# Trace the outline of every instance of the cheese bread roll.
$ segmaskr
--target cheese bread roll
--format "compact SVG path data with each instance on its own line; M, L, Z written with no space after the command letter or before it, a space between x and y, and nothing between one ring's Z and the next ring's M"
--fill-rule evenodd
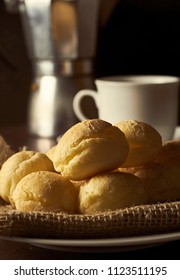
M131 167L142 166L151 162L155 159L162 148L162 138L158 131L150 125L146 123L134 120L131 120L127 121L122 121L116 124L117 127L122 131L123 131L127 139L129 146L129 152L128 156L126 160L121 167Z
M80 187L79 194L79 209L80 213L87 214L93 214L101 212L105 212L127 207L144 204L147 202L147 196L142 181L137 177L132 174L119 172L107 172L109 173L99 174L87 181Z
M139 177L144 183L148 198L148 203L154 203L175 201L180 199L180 168L176 166L174 166L158 163L153 163L153 164L146 166L142 167L140 170L135 173L135 175Z
M45 171L36 171L38 172L33 172L27 175L17 184L16 188L13 193L12 197L15 204L16 209L22 211L26 212L31 211L55 211L67 213L75 213L76 209L76 204L77 198L75 189L73 185L70 181L58 174L53 172Z
M12 199L12 195L18 183L23 177L32 172L41 170L54 171L53 163L52 162L45 154L37 152L31 151L22 151L16 153L6 160L2 167L0 171L0 196L7 202L13 203Z
M168 141L164 143L163 144L162 148L160 152L155 160L156 162L160 163L164 163L175 166L179 166L180 168L180 140L171 140L173 141Z
M74 181L83 180L92 176L98 173L116 169L118 167L126 160L128 153L129 148L127 141L123 132L119 129L111 124L102 120L98 119L93 119L91 120L86 120L78 123L70 128L60 139L57 145L54 153L53 160L54 166L56 171L60 173L69 179Z

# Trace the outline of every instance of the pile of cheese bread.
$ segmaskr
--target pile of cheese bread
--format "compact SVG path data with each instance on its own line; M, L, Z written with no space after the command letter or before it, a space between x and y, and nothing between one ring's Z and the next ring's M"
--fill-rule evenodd
M80 122L71 127L46 154L35 151L24 150L19 152L13 153L3 138L0 141L4 146L0 145L1 148L0 153L1 164L0 175L0 195L2 199L20 211L52 211L68 213L91 214L111 211L132 206L180 200L180 141L170 141L163 143L161 136L157 130L150 125L146 123L134 120L122 121L114 125L99 119L92 119Z

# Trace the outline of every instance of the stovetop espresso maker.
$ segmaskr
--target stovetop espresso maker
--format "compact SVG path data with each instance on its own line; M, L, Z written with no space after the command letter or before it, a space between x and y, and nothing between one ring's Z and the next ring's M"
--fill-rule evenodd
M44 137L53 137L64 133L67 129L78 121L75 116L72 107L72 101L75 95L80 89L87 88L94 88L93 65L93 61L96 51L96 43L98 28L99 0L5 0L6 6L9 11L18 11L21 15L26 43L34 74L30 96L28 110L28 128L30 133L36 135ZM96 114L95 104L89 105L90 103L85 101L83 105L85 111L90 117Z

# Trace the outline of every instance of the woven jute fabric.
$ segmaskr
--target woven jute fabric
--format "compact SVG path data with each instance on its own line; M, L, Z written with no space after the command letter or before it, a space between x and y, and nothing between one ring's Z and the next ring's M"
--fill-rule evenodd
M40 212L34 212L26 213L15 210L9 205L0 205L0 236L12 236L44 238L97 238L120 237L151 234L168 232L180 229L180 201L177 202L165 203L132 207L119 210L107 213L92 215L83 215L75 214L71 215L67 214L51 212L46 213Z

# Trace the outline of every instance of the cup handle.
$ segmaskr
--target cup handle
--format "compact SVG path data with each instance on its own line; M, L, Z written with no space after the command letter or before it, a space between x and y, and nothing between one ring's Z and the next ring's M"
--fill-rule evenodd
M97 92L92 90L82 90L78 92L75 96L73 100L73 108L74 112L78 119L82 121L88 118L89 117L85 116L83 112L82 113L81 104L81 99L82 101L83 97L88 96L92 97L94 99L96 106L97 104Z

